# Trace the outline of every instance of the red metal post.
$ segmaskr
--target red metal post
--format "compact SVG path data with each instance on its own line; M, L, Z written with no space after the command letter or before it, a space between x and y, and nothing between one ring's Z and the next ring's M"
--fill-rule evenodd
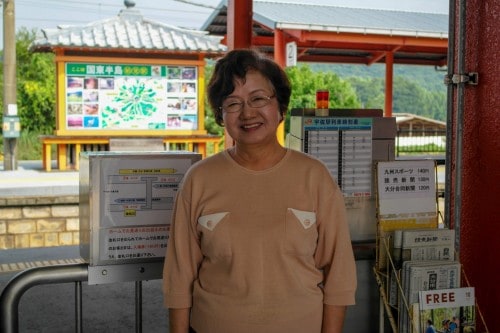
M385 102L384 115L387 117L392 117L393 101L393 68L394 56L393 52L386 52L385 61L386 66L385 81Z
M227 27L227 45L229 50L241 48L247 48L251 47L253 11L253 0L228 0Z

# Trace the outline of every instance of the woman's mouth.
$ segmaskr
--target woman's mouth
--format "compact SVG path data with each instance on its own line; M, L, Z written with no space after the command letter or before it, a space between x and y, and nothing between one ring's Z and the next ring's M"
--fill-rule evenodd
M261 123L254 123L252 124L246 124L241 126L242 129L248 131L253 130L261 126L263 124Z

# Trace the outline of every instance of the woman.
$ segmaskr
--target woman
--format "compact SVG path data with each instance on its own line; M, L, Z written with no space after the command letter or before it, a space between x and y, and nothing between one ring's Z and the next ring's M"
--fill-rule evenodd
M170 333L187 332L190 324L197 333L246 333L341 332L346 306L353 304L356 285L355 266L342 193L324 164L311 156L282 147L277 139L276 131L287 110L291 92L290 83L284 71L275 62L252 50L234 50L218 61L208 87L208 99L218 123L223 125L235 143L233 147L197 163L189 170L177 195L164 269L164 288L165 306L169 308Z

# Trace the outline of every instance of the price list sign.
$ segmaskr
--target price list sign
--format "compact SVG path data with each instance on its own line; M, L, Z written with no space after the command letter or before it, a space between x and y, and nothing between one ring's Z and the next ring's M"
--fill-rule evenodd
M410 160L406 161L401 161L379 162L377 165L377 175L378 209L380 224L384 230L395 230L398 228L413 227L418 226L422 228L437 226L436 185L435 170L435 162L431 160Z
M378 190L380 198L385 199L399 199L403 198L412 199L426 197L434 198L436 189L435 178L435 166L433 161L421 160L423 161L398 161L383 163L379 163L377 174L378 180Z
M335 177L345 197L362 197L371 196L372 139L372 118L332 117L305 117L304 122L304 152L316 157L325 163L333 177Z

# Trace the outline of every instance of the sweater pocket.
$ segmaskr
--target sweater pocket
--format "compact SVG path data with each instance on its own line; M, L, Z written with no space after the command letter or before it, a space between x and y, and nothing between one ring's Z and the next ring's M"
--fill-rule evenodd
M316 214L313 212L297 210L298 209L288 208L286 219L285 233L286 241L286 251L301 256L310 256L314 255L316 249L318 237L316 218Z
M231 254L231 248L229 228L229 212L221 212L200 216L198 219L198 225L197 230L201 235L201 249L204 256L212 258L230 256Z

